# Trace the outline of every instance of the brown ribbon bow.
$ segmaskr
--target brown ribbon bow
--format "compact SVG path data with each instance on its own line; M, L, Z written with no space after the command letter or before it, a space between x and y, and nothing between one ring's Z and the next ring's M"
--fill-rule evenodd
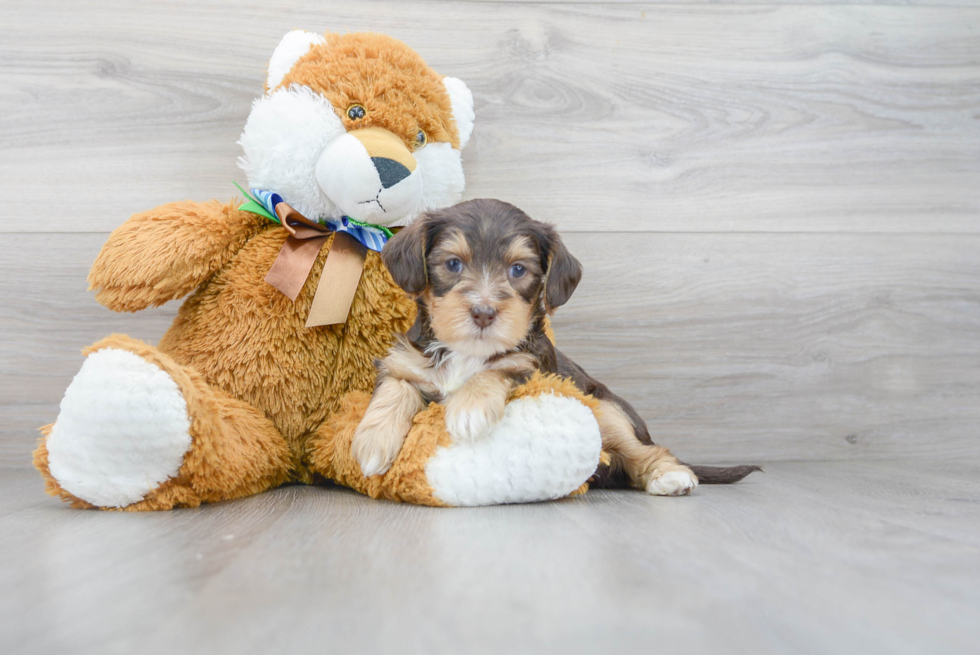
M346 233L337 232L319 280L305 327L338 324L346 321L363 269L367 249L358 241ZM322 247L331 233L330 228L310 220L283 201L274 208L283 226L289 233L275 261L265 277L266 281L294 302L301 292Z

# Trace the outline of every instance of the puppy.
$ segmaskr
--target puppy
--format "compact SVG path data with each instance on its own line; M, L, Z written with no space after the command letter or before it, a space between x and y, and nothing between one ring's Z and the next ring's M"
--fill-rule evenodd
M569 299L581 279L582 267L551 226L535 221L515 206L496 200L474 200L424 215L391 239L381 255L395 282L418 301L417 321L409 333L400 336L385 359L377 362L379 372L372 400L355 434L351 450L365 477L386 472L398 454L416 413L433 401L446 405L446 428L457 442L480 439L502 418L509 392L539 370L569 378L585 393L599 399L598 419L604 449L610 460L600 466L591 484L600 487L636 487L656 495L686 495L699 484L697 472L708 482L734 482L758 467L690 467L678 461L667 449L653 444L645 424L632 407L555 348L546 335L546 317Z

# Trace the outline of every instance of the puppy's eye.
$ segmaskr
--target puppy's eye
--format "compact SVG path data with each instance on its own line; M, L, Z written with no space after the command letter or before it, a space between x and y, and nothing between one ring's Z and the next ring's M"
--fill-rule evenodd
M347 110L347 115L349 119L354 120L358 120L364 118L366 114L366 110L362 105L358 104L352 104Z
M513 264L510 269L510 274L512 277L519 278L523 277L526 273L526 269L523 265L519 264Z
M449 260L444 264L448 270L453 273L459 273L462 269L462 262L458 259L454 258Z
M420 148L427 144L427 135L423 130L419 130L416 136L416 142L415 147Z

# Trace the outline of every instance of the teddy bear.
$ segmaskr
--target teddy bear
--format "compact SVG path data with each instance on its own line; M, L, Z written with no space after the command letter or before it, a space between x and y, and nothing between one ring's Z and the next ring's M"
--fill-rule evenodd
M254 102L239 141L244 153L238 162L249 182L246 201L175 202L132 216L111 234L91 268L89 281L99 303L117 312L133 312L187 296L170 328L156 346L116 333L84 349L84 363L66 391L55 423L44 427L34 459L49 492L78 508L161 510L245 497L288 483L336 482L376 498L444 506L536 501L580 493L599 462L601 446L594 402L565 380L539 374L513 392L502 421L485 437L473 443L454 443L445 430L443 407L433 404L417 415L400 456L385 474L364 477L350 452L352 435L366 408L375 379L374 360L383 356L397 334L412 328L416 305L392 280L378 254L393 231L426 211L457 203L465 186L461 155L474 127L473 97L463 81L438 75L406 44L378 33L318 34L297 30L285 35L269 61L264 95Z

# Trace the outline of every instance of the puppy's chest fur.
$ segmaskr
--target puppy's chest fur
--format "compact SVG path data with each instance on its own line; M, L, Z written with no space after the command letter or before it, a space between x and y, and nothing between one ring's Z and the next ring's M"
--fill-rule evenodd
M516 352L489 358L471 356L452 350L438 342L433 342L422 352L404 338L400 340L381 364L382 373L405 380L413 384L427 400L442 403L459 390L473 377L485 371L502 371L509 375L528 374L535 369L536 360L530 354Z
M430 401L442 402L449 396L459 390L473 376L487 369L487 360L464 355L446 348L434 341L425 351L421 351L402 337L381 364L382 373L411 382Z
M478 358L447 350L427 358L429 362L429 366L418 371L420 379L425 381L419 386L422 393L434 400L440 402L459 390L470 379L477 374L490 369L490 365L485 358Z

